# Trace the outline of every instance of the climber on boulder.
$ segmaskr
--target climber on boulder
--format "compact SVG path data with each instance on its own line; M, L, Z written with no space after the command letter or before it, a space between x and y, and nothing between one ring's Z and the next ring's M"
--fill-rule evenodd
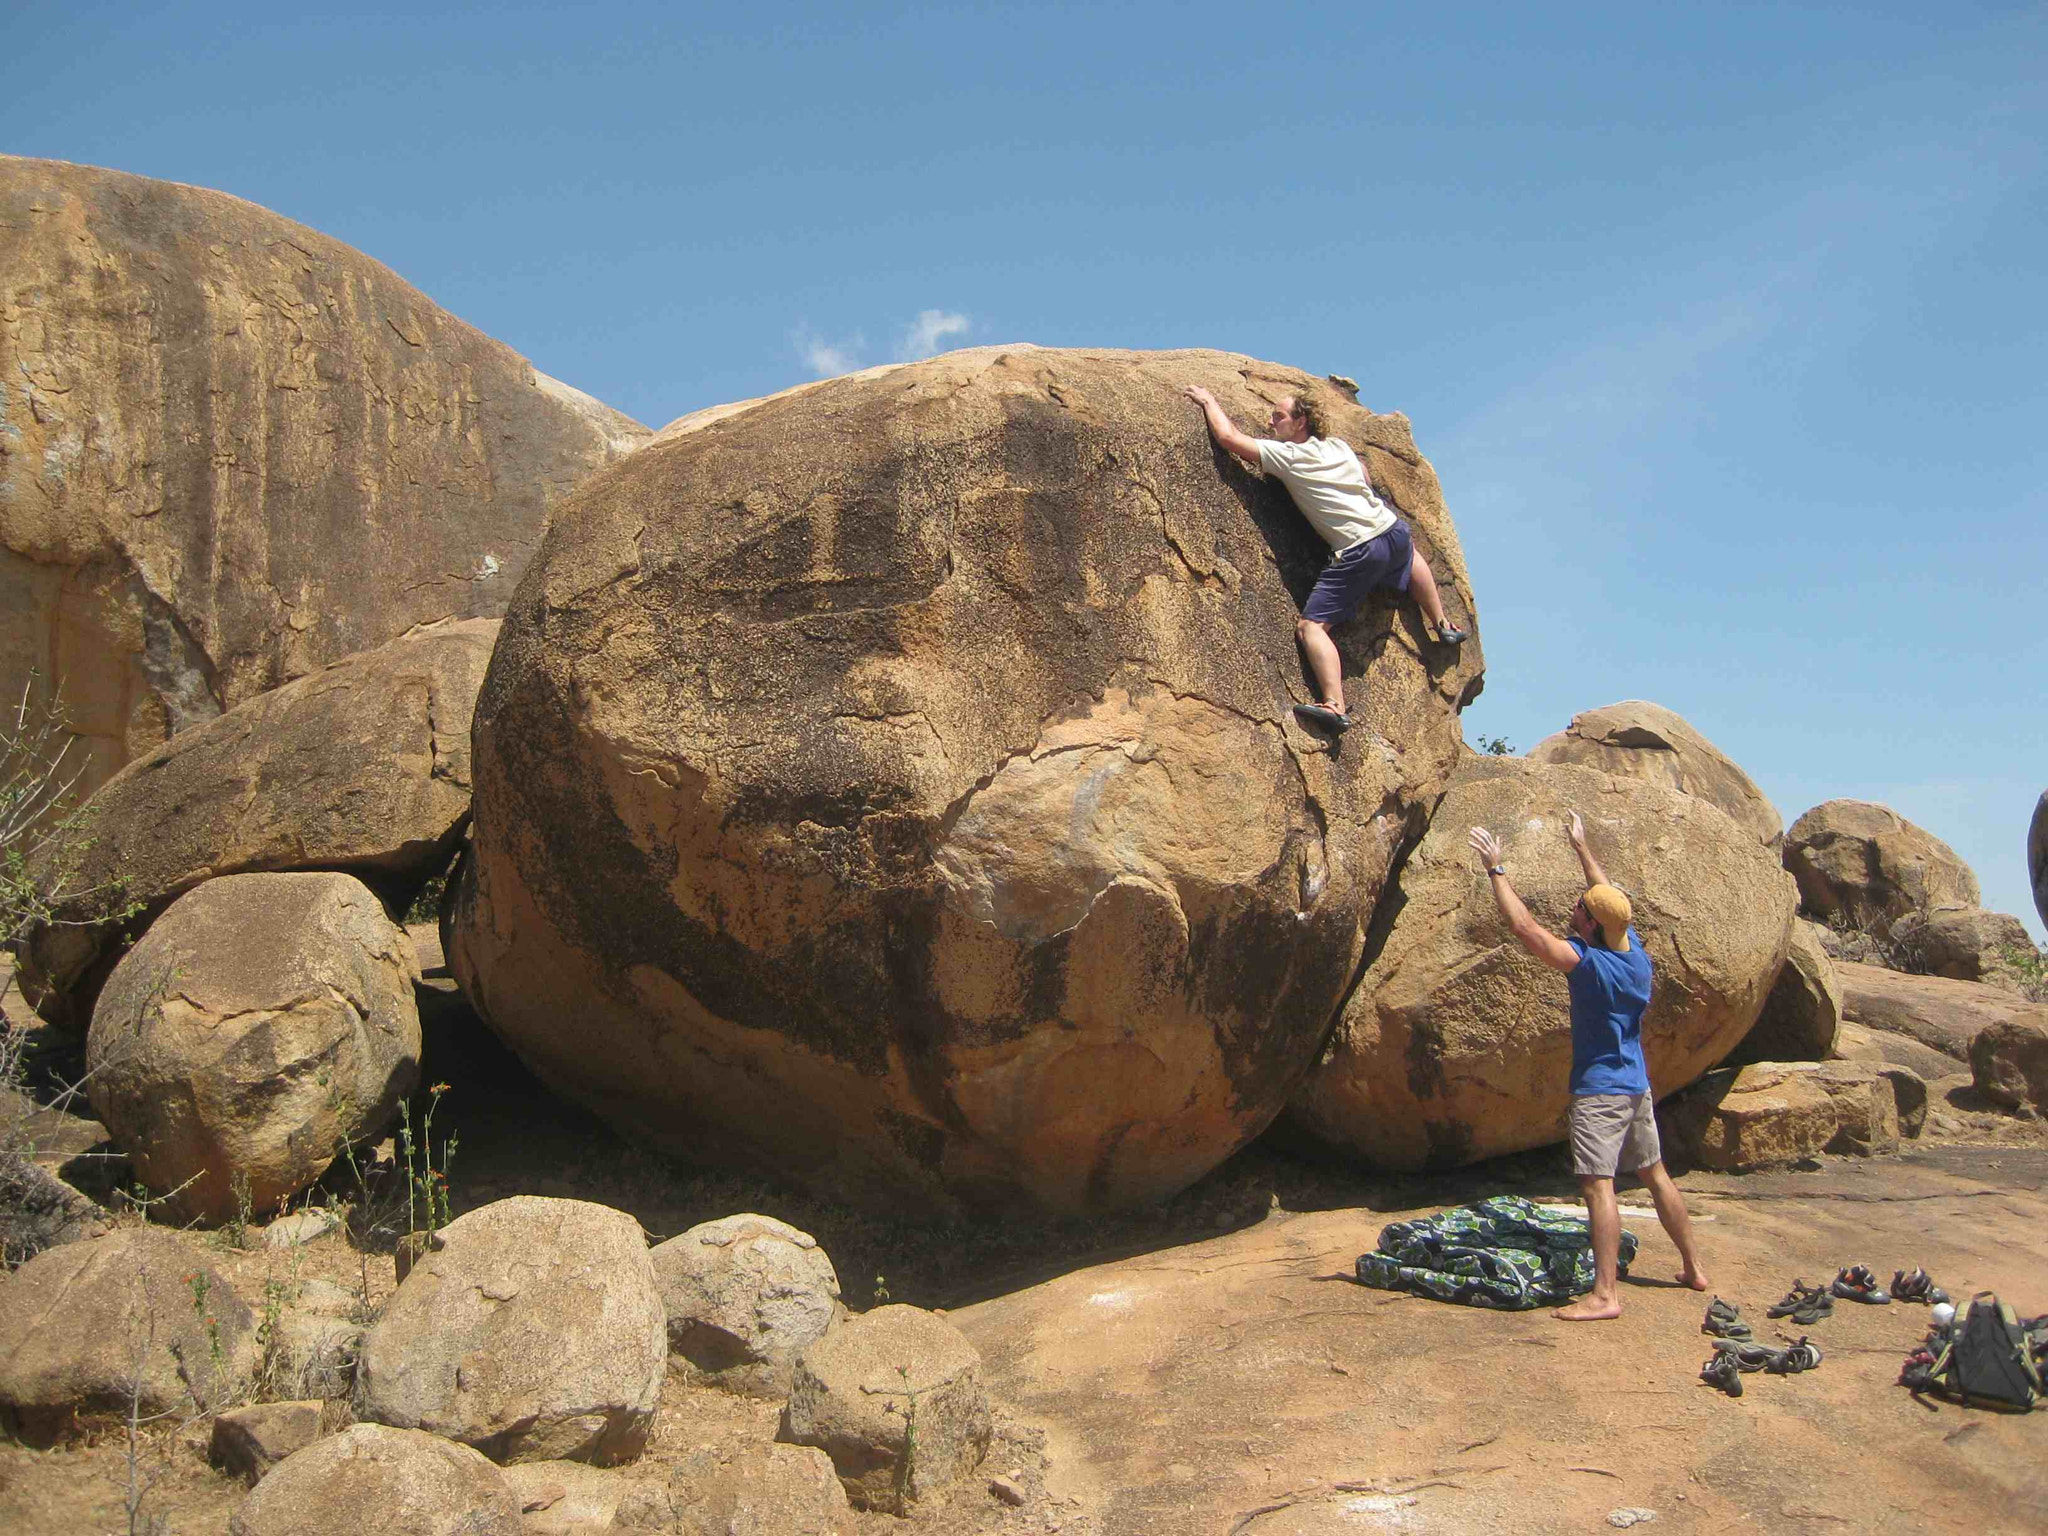
M1234 425L1208 389L1189 385L1182 392L1203 410L1209 432L1218 445L1250 465L1282 479L1298 509L1334 550L1297 621L1297 638L1307 658L1319 697L1316 703L1295 705L1295 712L1310 722L1341 733L1352 724L1344 700L1341 658L1328 630L1349 617L1371 592L1386 588L1413 593L1424 617L1444 644L1456 645L1468 637L1466 631L1449 624L1430 564L1413 544L1409 523L1375 493L1366 469L1351 445L1329 433L1316 402L1302 395L1285 396L1269 413L1270 438L1252 438Z

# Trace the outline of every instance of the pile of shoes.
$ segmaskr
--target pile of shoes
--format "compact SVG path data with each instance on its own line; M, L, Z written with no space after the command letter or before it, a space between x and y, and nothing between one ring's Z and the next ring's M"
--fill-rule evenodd
M1716 1339L1715 1354L1701 1369L1701 1378L1734 1398L1743 1394L1742 1374L1762 1371L1777 1375L1789 1375L1817 1368L1823 1359L1821 1350L1803 1335L1796 1344L1782 1350L1756 1344L1724 1339Z
M1751 1326L1741 1319L1738 1308L1715 1296L1708 1309L1700 1330L1714 1339L1715 1353L1700 1370L1701 1379L1735 1397L1742 1396L1742 1374L1760 1371L1786 1376L1818 1367L1822 1352L1804 1335L1788 1349L1778 1350L1754 1343ZM1880 1285L1875 1274L1866 1264L1840 1268L1832 1284L1810 1286L1798 1278L1786 1296L1766 1311L1771 1319L1785 1318L1804 1329L1831 1316L1836 1298L1870 1305L1888 1305L1895 1297L1932 1304L1947 1303L1947 1294L1934 1285L1923 1269L1896 1272L1890 1292ZM1936 1358L1930 1351L1915 1357L1924 1366Z

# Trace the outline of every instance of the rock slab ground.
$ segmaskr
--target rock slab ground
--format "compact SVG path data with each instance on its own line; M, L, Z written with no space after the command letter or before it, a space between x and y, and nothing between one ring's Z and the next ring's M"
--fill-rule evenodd
M2014 1417L1916 1401L1892 1382L1927 1322L1924 1308L1843 1304L1811 1333L1826 1353L1821 1369L1789 1378L1755 1376L1738 1402L1696 1379L1710 1347L1697 1330L1708 1298L1666 1283L1678 1260L1645 1204L1624 1213L1644 1246L1617 1322L1566 1326L1542 1313L1494 1313L1362 1288L1346 1277L1383 1224L1421 1211L1331 1211L1280 1217L1213 1241L1100 1266L949 1314L981 1352L991 1391L1045 1426L1054 1469L1051 1496L1079 1501L1065 1528L1095 1536L1150 1536L1166 1530L1289 1536L1383 1530L1525 1536L1600 1530L1617 1506L1654 1509L1659 1532L1844 1530L1965 1536L2033 1532L2048 1488L2047 1416ZM1954 1294L1993 1288L2024 1312L2048 1311L2048 1155L2038 1148L1941 1148L1871 1162L1825 1160L1819 1171L1684 1179L1715 1292L1740 1306L1766 1343L1782 1342L1763 1312L1798 1278L1826 1281L1844 1264L1927 1269Z

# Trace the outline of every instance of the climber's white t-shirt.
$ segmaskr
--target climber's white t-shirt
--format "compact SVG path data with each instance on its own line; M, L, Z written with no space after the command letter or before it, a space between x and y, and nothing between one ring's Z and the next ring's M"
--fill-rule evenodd
M1374 493L1356 452L1344 441L1313 437L1300 444L1264 439L1256 439L1262 468L1285 482L1297 507L1335 551L1340 552L1388 531L1398 515Z

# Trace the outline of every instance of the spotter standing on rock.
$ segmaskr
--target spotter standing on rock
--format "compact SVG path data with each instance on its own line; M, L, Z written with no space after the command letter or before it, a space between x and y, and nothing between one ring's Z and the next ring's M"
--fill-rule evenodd
M1334 550L1297 621L1297 638L1309 662L1320 702L1294 706L1303 719L1341 733L1351 725L1343 694L1341 658L1329 634L1330 627L1347 619L1372 590L1413 591L1424 617L1446 645L1463 642L1467 632L1449 625L1430 565L1413 544L1409 523L1376 495L1364 465L1348 443L1329 434L1316 404L1305 396L1285 396L1269 415L1271 438L1255 439L1237 429L1206 388L1188 385L1182 392L1203 409L1208 429L1217 444L1243 461L1284 481L1298 509Z
M1632 908L1626 895L1610 884L1588 845L1580 815L1572 813L1567 832L1589 886L1571 912L1569 940L1549 933L1534 920L1508 880L1499 840L1485 828L1472 828L1470 842L1486 867L1490 892L1518 942L1536 959L1568 976L1573 1054L1569 1123L1574 1166L1588 1210L1595 1267L1595 1286L1587 1296L1552 1314L1565 1321L1603 1320L1619 1317L1618 1265L1621 1225L1614 1183L1618 1172L1633 1172L1651 1192L1659 1221L1683 1259L1678 1282L1700 1292L1708 1288L1683 1198L1664 1166L1639 1028L1651 996L1652 965L1631 925Z

